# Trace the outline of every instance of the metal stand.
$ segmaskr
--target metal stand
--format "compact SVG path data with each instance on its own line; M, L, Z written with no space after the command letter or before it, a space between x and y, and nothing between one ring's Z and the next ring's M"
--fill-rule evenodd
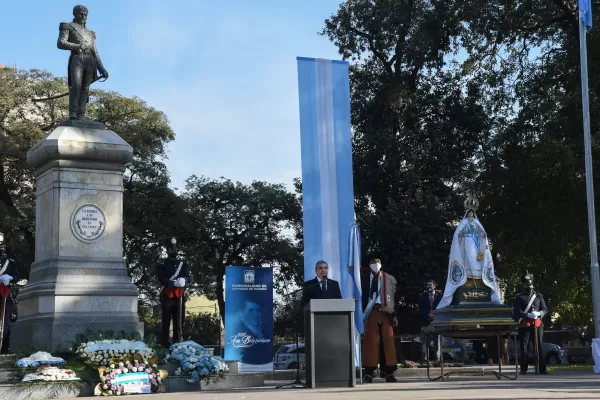
M431 378L430 373L429 350L429 341L431 335L427 334L425 343L426 347L426 354L427 372L427 376L430 381L436 381L442 378L442 381L446 381L448 377L452 373L444 373L443 366L443 351L439 351L440 357L440 361L441 375L435 378ZM438 335L438 344L441 344L442 335Z
M506 378L510 380L517 380L519 372L518 360L517 345L516 336L514 332L509 333L513 338L514 343L515 361L515 376L513 377L506 375L502 373L501 350L501 334L497 333L498 346L498 350L499 372L492 371L499 381L502 377Z
M516 343L516 338L515 341L515 376L512 377L502 373L500 338L503 333L509 332L514 339L515 332L506 328L500 329L466 329L448 329L441 332L437 332L439 341L440 375L436 377L432 378L430 374L429 349L426 350L427 376L430 381L434 381L441 380L445 382L452 372L444 372L444 358L441 346L442 339L447 335L453 338L472 339L495 336L498 344L498 363L499 361L498 371L493 371L494 374L499 381L502 377L512 380L516 380L518 377L518 363ZM429 343L430 334L428 331L426 338L426 343Z
M296 348L296 380L288 384L277 386L276 389L284 388L289 389L308 389L307 385L303 383L300 379L300 372L299 351L298 353L300 332L299 325L299 319L297 316L295 324ZM296 303L297 305L297 301L295 298ZM301 312L298 314L301 315Z

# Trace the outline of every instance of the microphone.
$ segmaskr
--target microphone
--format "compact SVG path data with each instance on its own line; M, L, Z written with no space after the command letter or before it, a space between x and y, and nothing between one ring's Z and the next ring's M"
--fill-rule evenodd
M327 275L325 275L322 277L322 281L325 282L327 281Z

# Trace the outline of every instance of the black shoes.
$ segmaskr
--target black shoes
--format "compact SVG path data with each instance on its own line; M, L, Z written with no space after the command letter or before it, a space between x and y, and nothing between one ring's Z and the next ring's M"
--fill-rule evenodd
M396 378L393 374L389 374L391 375L385 375L381 377L385 377L386 382L391 383L398 382ZM364 383L372 383L373 381L373 376L371 375L364 375L362 381Z

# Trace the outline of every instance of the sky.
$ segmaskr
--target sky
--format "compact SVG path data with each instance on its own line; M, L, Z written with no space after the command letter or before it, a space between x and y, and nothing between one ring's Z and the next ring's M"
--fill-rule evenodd
M183 189L185 179L193 174L214 178L224 177L245 183L257 180L286 184L291 191L293 178L301 176L299 115L296 56L341 59L335 46L325 37L319 35L325 20L337 11L341 0L161 0L88 0L83 3L89 8L88 27L96 32L98 49L103 63L110 76L106 82L96 83L92 87L115 91L125 96L136 96L165 113L176 135L175 141L170 144L167 165L171 174L172 187ZM0 20L0 63L22 69L44 69L58 76L66 76L68 52L56 48L59 22L72 22L72 9L78 2L59 0L30 0L26 1L2 1Z

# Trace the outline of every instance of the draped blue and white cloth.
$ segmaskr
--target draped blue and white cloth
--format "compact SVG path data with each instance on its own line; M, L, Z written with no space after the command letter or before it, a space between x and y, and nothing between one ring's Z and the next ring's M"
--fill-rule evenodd
M447 279L443 297L438 306L437 309L445 308L451 304L456 289L465 284L468 278L481 279L483 283L491 289L491 302L494 304L502 304L499 295L492 256L489 245L486 233L482 225L476 216L471 222L467 219L468 210L464 215L463 219L455 231L451 247ZM482 253L481 259L477 256Z

